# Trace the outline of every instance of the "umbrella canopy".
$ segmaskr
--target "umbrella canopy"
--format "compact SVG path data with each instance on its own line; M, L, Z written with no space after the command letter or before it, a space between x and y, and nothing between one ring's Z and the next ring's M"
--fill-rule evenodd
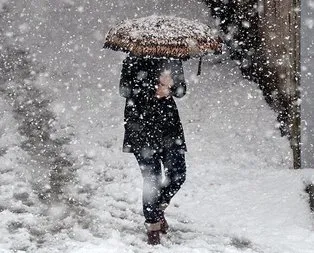
M171 16L157 16L153 16L123 21L115 27L110 29L105 38L104 48L110 48L114 50L128 52L136 56L168 57L173 58L187 59L193 57L198 57L209 53L220 52L222 45L222 40L218 35L216 30L212 29L208 26L199 22L190 20L183 18Z

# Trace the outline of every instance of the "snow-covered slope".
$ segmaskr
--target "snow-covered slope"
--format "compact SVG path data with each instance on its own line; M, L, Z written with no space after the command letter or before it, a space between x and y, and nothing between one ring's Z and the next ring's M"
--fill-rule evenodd
M220 252L311 253L314 245L310 213L301 176L298 171L288 170L291 166L291 154L288 141L280 136L276 123L275 113L270 110L256 85L243 79L235 63L230 61L214 64L208 60L204 62L201 76L196 76L198 62L192 60L183 64L188 85L188 94L177 102L188 145L187 162L188 168L187 181L166 212L172 230L162 238L162 245L156 247L146 246L141 205L141 176L133 155L122 153L124 99L118 96L118 86L122 60L125 54L101 50L104 32L117 21L126 17L143 16L155 13L174 14L190 18L197 18L204 22L209 18L204 6L194 1L103 1L62 0L52 1L16 1L10 0L6 13L0 19L1 24L5 29L2 45L13 45L30 50L30 56L37 64L30 64L33 71L25 75L19 74L20 85L7 81L1 90L1 108L6 108L1 116L0 127L0 158L7 167L1 164L1 227L0 252L9 252L14 249L23 252L179 252ZM74 179L66 180L63 188L66 192L60 201L47 202L36 197L36 191L43 197L46 193L44 187L49 188L49 173L55 164L41 159L23 145L32 135L21 136L21 127L29 117L18 108L25 103L34 116L44 113L43 121L47 121L48 143L54 143L53 147L34 143L36 152L42 147L49 148L59 156L72 163ZM22 213L10 207L19 204L25 209ZM19 103L12 104L11 90L18 91L14 97ZM29 198L33 203L27 206ZM35 129L37 124L29 124Z

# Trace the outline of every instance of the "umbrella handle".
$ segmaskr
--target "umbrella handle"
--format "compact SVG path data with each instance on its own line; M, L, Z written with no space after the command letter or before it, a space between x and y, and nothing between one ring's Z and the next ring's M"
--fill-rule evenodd
M198 77L201 73L202 57L201 56L199 61L198 68L197 75Z

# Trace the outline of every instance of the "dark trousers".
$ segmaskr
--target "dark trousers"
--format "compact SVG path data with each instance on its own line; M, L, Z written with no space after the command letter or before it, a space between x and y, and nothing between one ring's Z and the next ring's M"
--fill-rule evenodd
M185 180L186 174L185 155L183 151L170 149L164 149L163 151L149 155L141 153L136 153L134 154L139 164L143 178L143 212L147 223L155 223L159 221L160 217L159 205L165 203L169 204L171 199L178 191ZM162 171L161 162L163 165L165 176L165 180L162 180Z

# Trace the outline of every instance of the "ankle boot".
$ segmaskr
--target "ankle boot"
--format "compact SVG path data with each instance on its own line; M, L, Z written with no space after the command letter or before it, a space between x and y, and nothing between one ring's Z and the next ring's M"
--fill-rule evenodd
M160 228L161 230L160 224L161 226L160 222L154 223L146 223L145 221L145 225L147 232L147 243L150 245L156 245L160 244Z

